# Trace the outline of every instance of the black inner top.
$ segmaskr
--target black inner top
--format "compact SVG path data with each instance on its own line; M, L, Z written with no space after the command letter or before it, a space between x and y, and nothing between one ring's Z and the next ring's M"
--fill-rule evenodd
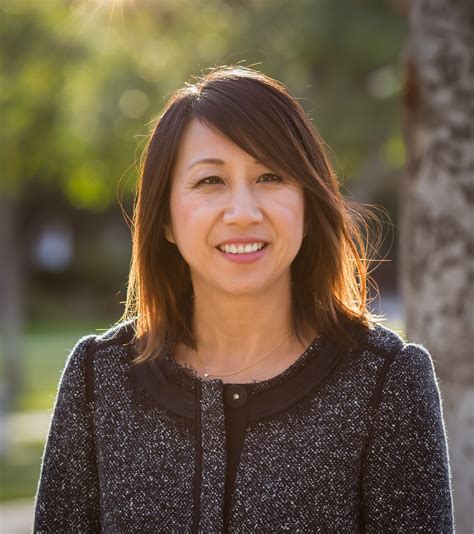
M226 449L227 459L224 504L224 532L227 532L233 488L244 440L245 434L249 419L251 399L247 392L245 385L228 384L224 384L224 405L226 436ZM243 403L238 401L247 395L247 399Z

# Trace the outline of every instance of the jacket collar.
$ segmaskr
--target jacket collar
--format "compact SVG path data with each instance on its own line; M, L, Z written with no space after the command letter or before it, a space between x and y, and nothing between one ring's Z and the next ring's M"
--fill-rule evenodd
M301 357L308 356L302 365L295 370L283 384L268 388L252 396L250 411L250 421L254 421L273 415L286 409L310 393L321 387L324 382L343 362L349 351L336 341L322 337L319 343L312 343ZM196 418L198 399L197 392L200 388L191 391L170 381L164 372L162 360L155 360L132 366L132 371L138 384L145 389L158 404L175 414L191 419ZM218 379L212 380L221 383L222 389L227 385ZM202 382L201 378L195 377L194 380ZM133 349L129 346L129 355Z

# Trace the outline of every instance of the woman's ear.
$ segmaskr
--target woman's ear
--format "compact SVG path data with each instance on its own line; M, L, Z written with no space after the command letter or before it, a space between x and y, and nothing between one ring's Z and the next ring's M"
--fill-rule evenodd
M171 243L176 244L173 231L170 225L168 224L167 223L164 227L164 235L165 239Z

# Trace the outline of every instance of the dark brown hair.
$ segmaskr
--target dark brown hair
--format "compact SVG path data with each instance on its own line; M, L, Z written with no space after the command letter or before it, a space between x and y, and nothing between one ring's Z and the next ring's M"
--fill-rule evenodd
M164 227L169 221L169 201L172 175L182 134L191 119L196 118L216 129L260 162L298 181L304 190L306 235L291 267L294 331L299 336L308 328L351 343L354 339L345 326L349 324L370 328L381 319L367 309L368 273L367 243L363 230L369 227L355 205L344 198L320 136L301 106L283 85L258 71L241 67L220 67L174 93L165 107L150 137L144 154L133 220L133 252L124 318L135 318L135 330L138 347L137 363L150 358L179 341L196 349L192 328L192 287L189 269L175 245L164 239Z

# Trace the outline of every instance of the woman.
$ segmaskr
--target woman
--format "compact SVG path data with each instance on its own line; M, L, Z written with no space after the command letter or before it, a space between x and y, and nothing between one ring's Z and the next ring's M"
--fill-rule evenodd
M407 344L368 312L366 298L367 264L356 214L343 198L320 139L300 105L281 84L255 71L242 68L220 68L176 93L165 108L147 145L134 217L133 256L125 322L104 335L83 338L71 354L63 374L44 457L36 507L35 530L47 532L395 532L451 532L453 528L448 459L439 394L430 354L421 345Z

